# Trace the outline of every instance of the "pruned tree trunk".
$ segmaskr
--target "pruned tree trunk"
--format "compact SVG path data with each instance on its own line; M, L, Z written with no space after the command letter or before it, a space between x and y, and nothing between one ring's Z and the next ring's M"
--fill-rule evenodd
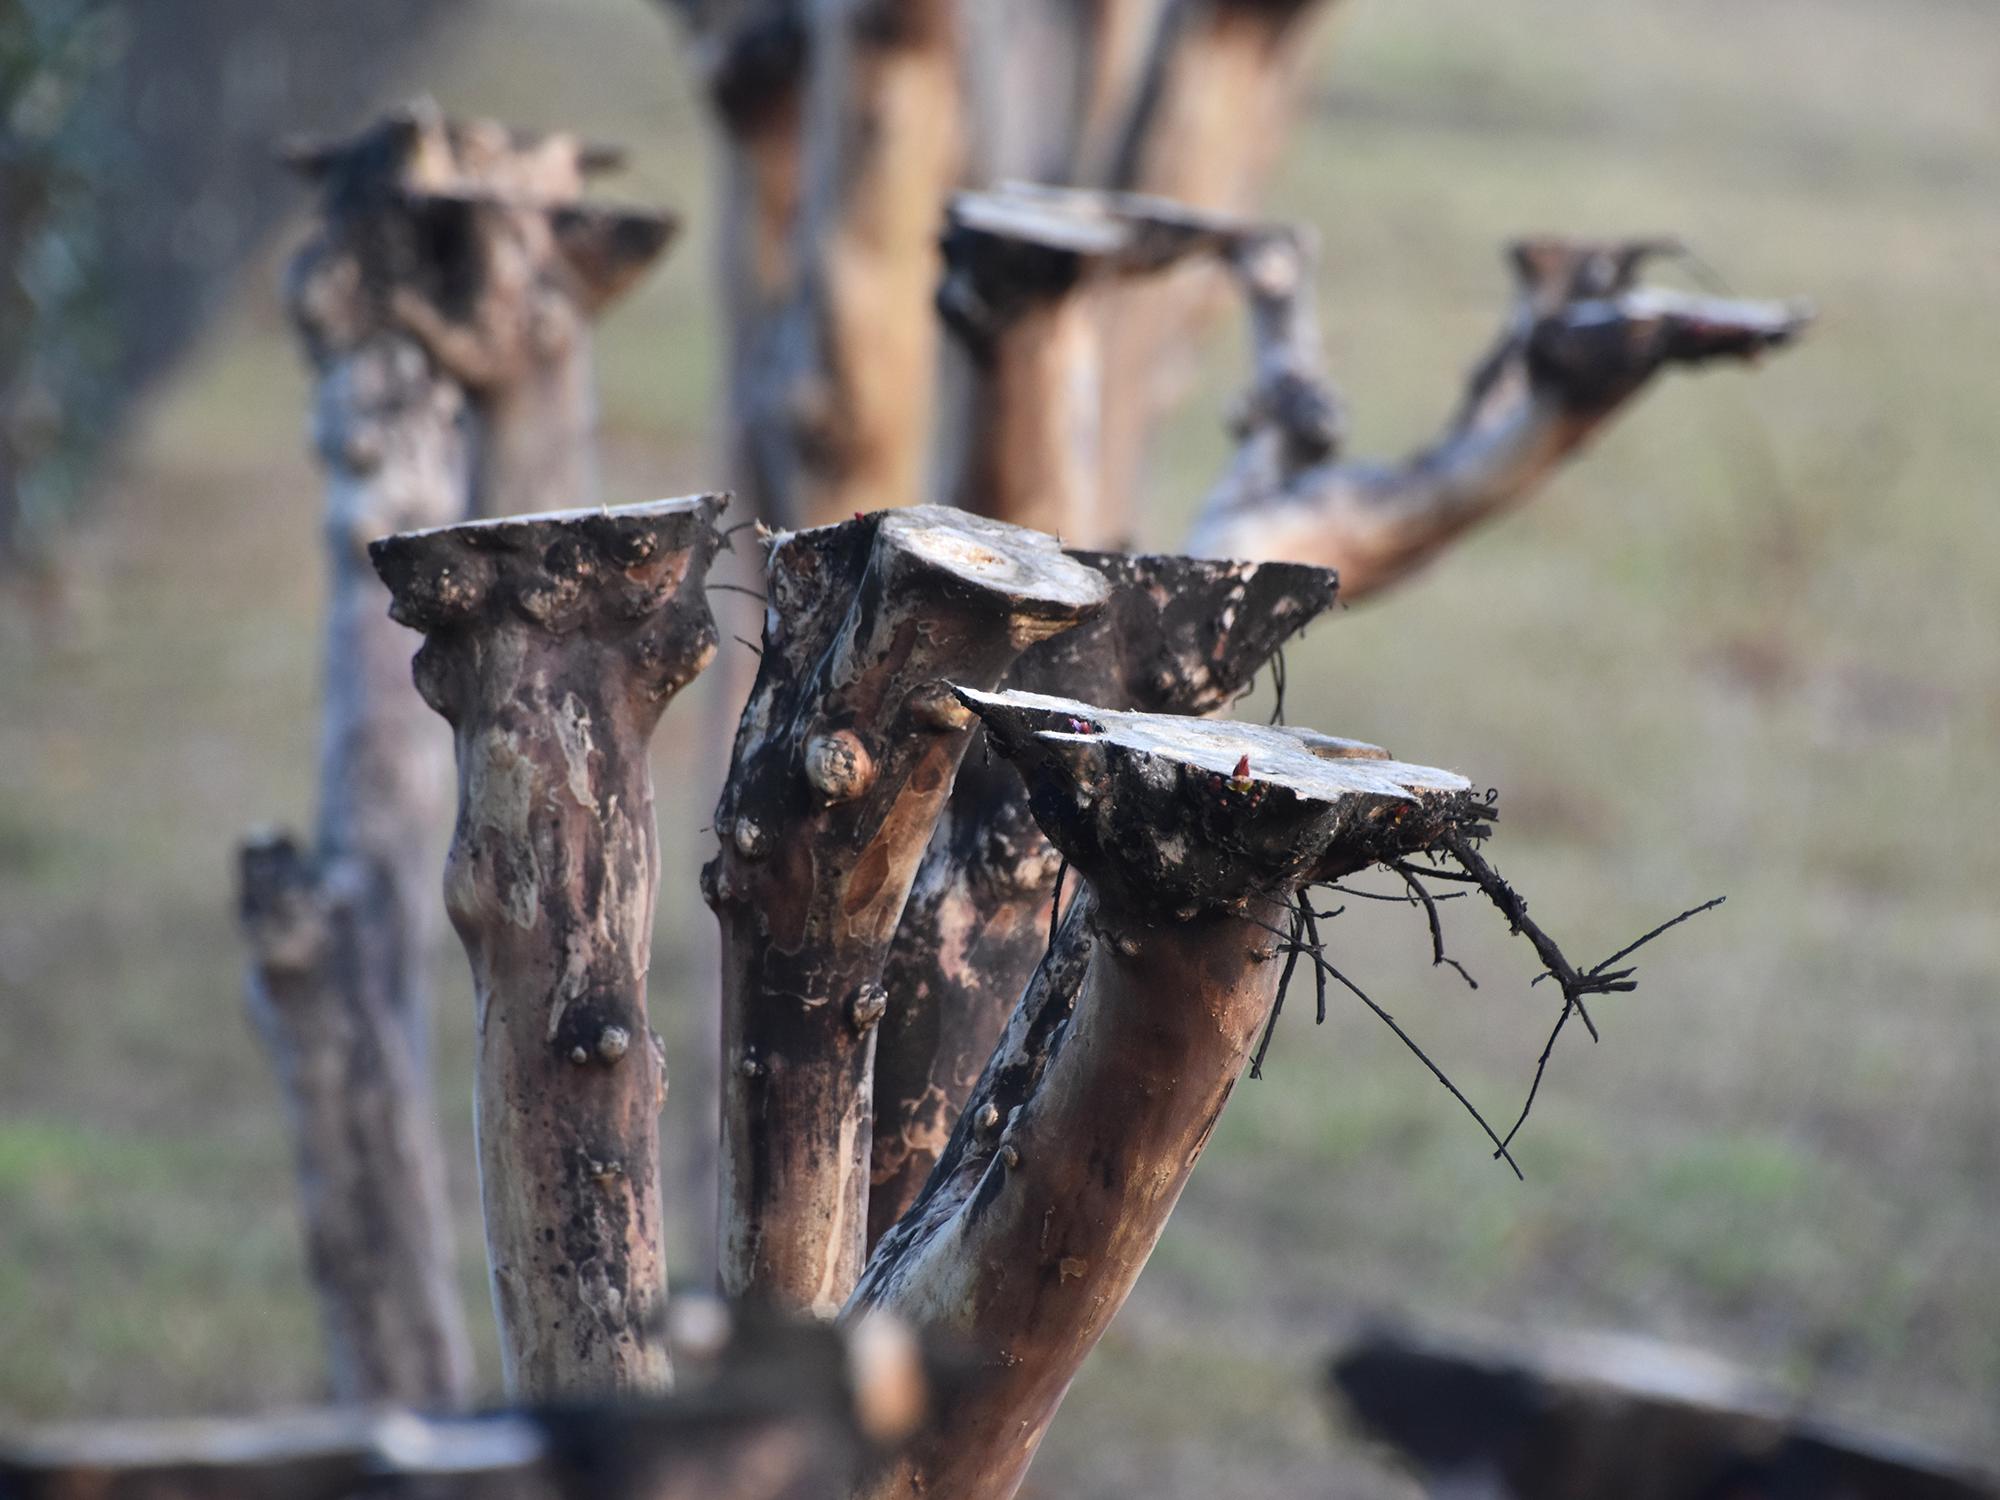
M716 1309L699 1321L721 1324L728 1340L717 1350L693 1349L687 1391L666 1399L552 1406L443 1418L402 1411L337 1410L245 1419L67 1425L0 1438L0 1491L14 1500L349 1500L358 1494L412 1500L819 1500L848 1492L878 1466L926 1409L938 1365L905 1334L874 1324L845 1329L734 1322Z
M785 513L757 458L756 414L771 399L762 387L778 355L774 345L781 316L795 295L798 261L796 239L801 191L802 124L808 49L807 0L663 0L683 17L697 75L715 117L722 145L716 255L725 308L726 410L731 481L754 517L774 518Z
M1045 948L1060 857L1036 825L1020 775L976 747L963 763L906 902L882 980L892 999L877 1045L869 1243L874 1245L917 1198ZM1334 603L1335 577L1323 569L1291 564L1230 564L1167 556L1075 553L1105 576L1113 591L1105 609L1089 622L1026 651L1004 680L1011 689L1083 700L1104 707L1183 715L1214 713L1243 692L1276 650Z
M1337 10L1336 0L1167 0L1151 37L1136 97L1123 123L1106 185L1124 191L1158 196L1206 213L1253 215L1290 130L1321 24ZM1160 281L1123 288L1104 309L1105 386L1101 468L1102 504L1131 521L1154 423L1190 384L1201 330L1222 304L1223 280L1211 264L1197 262Z
M678 225L670 214L583 202L587 177L621 164L622 152L565 134L526 135L489 120L447 121L429 101L418 101L346 143L299 142L289 154L300 170L329 181L329 196L383 200L394 207L399 233L381 240L380 253L396 276L390 312L469 393L474 421L473 510L490 516L599 502L591 327L597 315L632 287L665 248Z
M964 691L960 697L981 716L993 743L1021 767L1038 820L1084 884L996 1049L937 1169L909 1214L876 1246L848 1313L891 1311L928 1334L961 1338L984 1353L975 1373L935 1413L871 1497L950 1494L964 1500L1012 1496L1078 1366L1122 1304L1157 1239L1275 1002L1281 971L1274 939L1301 884L1430 845L1484 813L1461 777L1389 761L1349 758L1351 746L1303 731L1172 717L1109 713L1075 700Z
M318 1305L333 1398L342 1403L400 1402L434 1409L461 1406L471 1394L471 1356L458 1290L442 1150L428 1085L391 988L412 966L401 949L415 936L402 927L395 883L381 864L359 854L314 857L281 836L246 843L240 854L241 917L254 957L248 987L250 1012L275 1067L290 1117L310 1277Z
M464 516L469 458L461 429L463 391L414 338L395 325L390 309L398 288L441 272L388 246L415 244L395 191L399 168L360 156L327 157L325 217L289 272L289 307L316 377L313 435L327 478L324 529L330 564L317 828L309 851L283 835L254 839L241 851L240 904L251 955L248 1006L285 1091L301 1185L305 1238L336 1399L455 1406L470 1395L470 1352L457 1292L443 1160L429 1085L429 963L438 931L435 883L445 824L450 746L410 685L408 663L417 639L386 616L384 593L364 554L367 542L390 531L447 524Z
M1048 537L953 511L919 506L778 538L767 566L769 603L760 672L743 717L715 827L721 851L703 875L723 936L722 1286L725 1293L830 1317L850 1292L865 1254L873 1051L886 1004L881 970L914 873L970 735L972 718L946 690L946 679L996 683L1025 647L1070 627L1102 605L1107 589L1097 573L1065 557Z
M1233 226L1162 203L1119 195L1016 188L998 192L957 194L950 203L943 245L946 270L936 303L970 371L962 400L946 427L948 449L940 458L953 504L1049 532L1077 546L1119 545L1130 516L1101 504L1099 461L1103 389L1101 314L1110 288L1156 276L1192 255L1218 252Z
M718 543L715 496L606 510L565 512L393 536L370 547L400 621L425 633L414 674L425 700L454 726L459 785L458 818L445 878L446 905L472 964L477 1004L477 1135L491 1277L508 1390L532 1397L660 1388L668 1382L657 1116L664 1092L664 1058L647 1022L645 987L659 862L647 744L666 703L711 660L717 639L702 585Z
M1674 250L1671 242L1526 241L1513 247L1516 304L1496 345L1474 372L1457 413L1437 441L1400 464L1375 464L1341 458L1339 405L1324 377L1306 244L1296 233L1275 232L1243 239L1232 258L1251 309L1257 375L1239 427L1241 444L1231 468L1207 499L1193 531L1191 551L1222 557L1284 557L1337 567L1350 602L1401 579L1474 524L1524 500L1656 373L1667 367L1752 359L1795 338L1809 318L1799 306L1693 295L1640 286L1636 277L1647 259Z
M939 268L937 242L944 200L964 169L955 0L817 0L806 11L807 66L803 96L791 298L762 345L770 357L755 379L748 440L759 487L777 524L810 526L921 499L938 350L930 301Z

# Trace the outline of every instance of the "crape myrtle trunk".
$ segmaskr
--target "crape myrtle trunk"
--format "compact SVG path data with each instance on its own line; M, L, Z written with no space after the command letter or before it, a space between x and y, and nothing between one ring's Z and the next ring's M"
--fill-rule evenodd
M664 1095L664 1060L647 1018L645 989L659 862L647 744L666 703L712 658L716 637L702 585L717 545L718 498L701 497L607 510L556 513L399 535L370 549L402 620L426 635L414 669L420 691L454 728L459 785L458 819L445 876L446 905L471 962L476 989L478 1152L492 1286L508 1389L531 1398L661 1388L668 1381L657 1114Z

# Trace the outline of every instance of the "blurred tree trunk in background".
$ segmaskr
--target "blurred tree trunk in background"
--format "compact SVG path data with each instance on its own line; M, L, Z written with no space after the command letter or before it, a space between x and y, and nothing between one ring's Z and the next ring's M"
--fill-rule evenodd
M472 12L465 0L209 0L175 5L129 0L0 0L0 571L52 560L51 527L73 511L132 404L191 347L250 253L297 197L270 144L288 131L340 128L393 88L445 24Z

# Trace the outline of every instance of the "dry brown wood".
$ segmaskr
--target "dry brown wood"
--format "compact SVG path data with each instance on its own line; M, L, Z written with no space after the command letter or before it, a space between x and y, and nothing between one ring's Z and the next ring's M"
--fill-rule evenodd
M882 978L891 1000L877 1046L868 1242L873 1245L913 1202L950 1137L960 1113L1044 949L1059 857L1035 823L1020 776L975 745L964 761L911 889ZM1027 650L1006 677L1007 686L1117 708L1172 714L1214 713L1244 691L1276 650L1334 603L1335 577L1324 569L1292 564L1234 564L1167 556L1073 553L1105 576L1113 591L1104 610L1087 623Z
M1460 776L1356 754L1359 747L1305 731L1167 716L1110 713L1072 699L963 691L996 745L1022 769L1038 820L1085 886L1031 982L921 1197L875 1248L848 1314L888 1310L931 1336L960 1338L983 1352L976 1370L937 1409L870 1497L948 1494L962 1500L999 1500L1014 1493L1076 1369L1124 1300L1158 1237L1273 1006L1281 969L1271 936L1299 885L1431 844L1484 813Z
M453 725L459 780L458 818L445 878L446 905L472 963L478 1008L477 1131L491 1277L508 1389L532 1397L657 1388L667 1382L657 1116L664 1089L664 1061L647 1021L645 988L659 861L646 745L666 704L712 657L717 637L702 585L717 545L718 497L704 496L608 510L564 512L397 535L370 547L400 620L425 634L414 672L424 699Z
M921 1417L940 1367L904 1333L876 1324L845 1329L769 1324L705 1306L700 1317L677 1317L676 1343L682 1351L683 1387L671 1399L541 1407L451 1419L383 1409L322 1411L285 1417L66 1425L0 1438L0 1492L15 1500L349 1500L360 1495L432 1500L820 1500L848 1492Z
M1300 235L1279 231L1243 239L1231 259L1251 308L1257 377L1238 425L1240 447L1231 468L1206 501L1190 543L1202 555L1307 559L1337 568L1350 603L1404 577L1471 526L1524 500L1660 370L1751 359L1793 341L1809 319L1799 306L1679 293L1638 284L1644 262L1675 248L1670 241L1526 241L1512 247L1516 300L1499 340L1473 374L1456 414L1436 442L1399 464L1375 464L1341 458L1339 405L1324 377L1312 304L1310 250Z
M474 511L494 515L594 503L599 499L594 436L596 422L591 325L604 308L628 291L665 248L677 225L668 213L584 201L586 179L621 162L618 151L564 134L526 135L489 120L449 121L430 102L418 100L348 141L297 143L289 159L349 213L365 212L374 230L355 246L354 286L371 306L376 282L389 286L391 314L469 393L475 420Z
M1103 604L1107 587L1097 572L1065 557L1050 538L950 509L916 507L777 538L767 566L768 608L759 675L741 721L727 783L714 822L721 851L703 875L723 936L723 1175L720 1261L723 1291L829 1317L847 1297L865 1254L872 1058L885 1003L880 972L913 876L970 734L972 718L942 685L947 677L995 684L1023 649L1073 625Z
M1101 318L1106 293L1121 284L1155 277L1193 256L1214 257L1241 229L1234 223L1131 195L1043 189L1013 185L996 192L956 194L949 206L943 243L946 270L936 303L969 368L959 409L951 414L941 465L953 504L1053 533L1074 545L1104 547L1122 544L1128 516L1099 502L1099 410L1102 399Z
M1167 0L1151 33L1135 100L1122 126L1105 185L1173 200L1190 209L1237 216L1255 214L1296 113L1321 25L1339 10L1337 0ZM1101 479L1103 502L1113 513L1132 514L1154 424L1190 385L1201 330L1224 304L1225 282L1212 264L1192 261L1167 278L1123 288L1106 300Z
M938 237L946 195L958 182L964 158L955 0L825 0L808 8L792 295L764 341L769 356L752 385L748 443L756 484L775 523L811 526L921 499L939 352L931 303L939 272Z

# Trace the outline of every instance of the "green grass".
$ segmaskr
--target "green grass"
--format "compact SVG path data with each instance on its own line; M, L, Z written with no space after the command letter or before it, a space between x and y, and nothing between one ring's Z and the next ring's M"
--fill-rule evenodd
M1810 341L1760 371L1678 380L1652 390L1531 507L1478 535L1402 592L1324 624L1291 659L1293 717L1463 771L1504 791L1497 859L1576 953L1593 956L1709 894L1730 902L1645 955L1641 991L1601 1002L1602 1045L1566 1035L1510 1179L1431 1079L1352 1004L1318 1030L1291 1012L1265 1083L1242 1085L1138 1293L1076 1386L1034 1478L1042 1495L1404 1493L1334 1444L1317 1385L1331 1343L1376 1309L1452 1324L1614 1325L1712 1345L1846 1413L1997 1457L1990 1394L2000 1386L2000 824L1985 801L2000 772L2000 498L1992 436L2000 380L1993 9L1963 0L1633 3L1354 0L1272 198L1322 232L1328 341L1366 452L1397 452L1434 428L1500 315L1499 242L1517 230L1680 231L1743 293L1810 296L1823 315ZM27 1416L252 1408L312 1398L319 1360L294 1238L287 1144L273 1086L241 1019L228 849L245 826L308 813L319 587L302 375L274 301L276 252L149 418L82 553L96 593L82 641L56 652L0 645L0 1411ZM656 8L625 0L562 7L498 0L430 82L446 104L628 141L639 169L629 193L681 206L691 229L664 271L606 323L600 343L611 494L633 499L713 484L716 396L706 143ZM1470 904L1446 909L1479 993L1430 968L1421 922L1394 908L1355 909L1332 928L1341 958L1495 1115L1517 1102L1553 1014L1524 951ZM661 742L665 878L655 1008L671 1036L713 999L694 875L717 770L701 733L717 690L701 688L670 715ZM1151 541L1168 545L1225 451L1219 418L1242 372L1239 339L1224 330L1157 459ZM488 1339L474 1228L463 963L442 952L440 1064L474 1322Z

